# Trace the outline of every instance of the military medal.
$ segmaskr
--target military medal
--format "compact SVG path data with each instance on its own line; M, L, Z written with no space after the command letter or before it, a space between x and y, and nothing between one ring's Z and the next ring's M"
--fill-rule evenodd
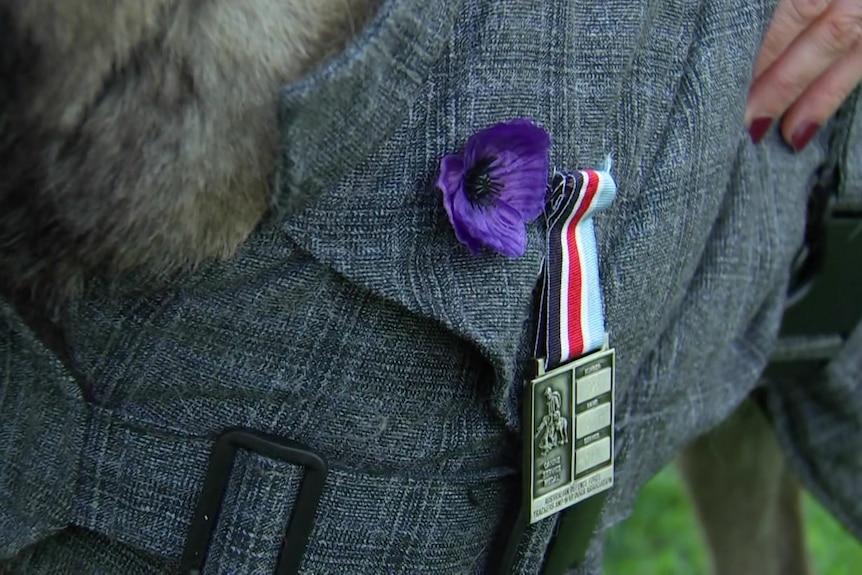
M556 173L552 179L547 218L547 254L542 273L542 293L533 377L527 384L524 405L524 480L529 522L535 523L612 487L614 478L614 350L609 347L605 330L602 297L598 274L598 258L592 216L609 205L615 196L616 187L609 173L588 170L569 174Z
M602 506L603 497L594 497L611 489L614 479L614 350L609 347L605 329L593 216L612 202L617 190L609 171L586 170L571 174L555 173L548 186L550 135L529 119L519 118L480 130L466 141L463 151L442 157L436 186L442 193L443 205L459 241L477 256L486 248L512 258L523 256L529 244L525 225L544 214L547 220L546 255L542 268L540 308L535 360L526 385L522 431L524 438L524 498L515 515L504 520L502 552L492 554L487 573L510 573L526 526L563 511L545 565L549 573L562 572L582 558Z

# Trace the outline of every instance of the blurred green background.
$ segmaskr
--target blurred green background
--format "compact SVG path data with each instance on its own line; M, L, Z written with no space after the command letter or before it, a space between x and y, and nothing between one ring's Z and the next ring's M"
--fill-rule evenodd
M605 549L605 575L698 575L707 573L707 560L694 515L675 470L671 465L649 483L640 494L632 516L610 532ZM816 575L853 575L862 573L862 546L839 526L811 497L806 495L804 503L808 542Z

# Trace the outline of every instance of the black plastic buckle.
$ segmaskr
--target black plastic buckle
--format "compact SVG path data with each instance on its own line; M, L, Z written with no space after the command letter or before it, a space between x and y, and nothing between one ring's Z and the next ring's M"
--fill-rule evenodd
M825 341L833 341L838 343L823 346L823 350L807 358L786 360L773 358L765 373L766 378L778 381L811 378L830 361L841 345L862 319L862 298L858 297L862 289L862 213L844 212L829 212L821 223L821 233L814 245L803 251L794 269L794 277L788 294L789 302L782 321L780 337L786 339L797 337L818 337Z
M297 574L306 549L328 472L327 463L322 457L300 444L280 437L246 429L232 429L224 432L218 437L211 453L206 476L191 525L189 529L181 562L181 573L185 575L200 575L203 569L214 530L218 520L237 449L244 449L271 458L307 468L301 482L295 505L285 533L277 562L276 575Z

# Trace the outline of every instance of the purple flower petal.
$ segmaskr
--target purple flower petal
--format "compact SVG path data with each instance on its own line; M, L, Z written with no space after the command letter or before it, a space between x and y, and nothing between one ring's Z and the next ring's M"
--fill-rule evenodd
M442 159L437 185L444 193L444 205L458 239L476 254L483 245L511 257L523 256L527 241L525 224L537 218L544 211L549 169L550 135L527 119L517 119L510 122L498 124L476 133L468 140L462 155L447 155Z
M450 196L447 208L457 238L474 253L478 253L481 246L485 246L511 258L522 256L526 250L527 238L524 222L519 213L505 204L500 204L492 209L485 209L472 205L464 193Z
M530 222L536 219L544 210L546 203L546 197L549 173L549 162L547 154L542 156L507 158L510 153L500 155L504 158L493 166L491 172L493 178L503 182L503 188L499 200L518 211L524 221Z
M465 165L473 165L482 158L490 157L495 158L491 171L491 178L502 183L502 191L499 199L520 213L523 219L528 222L537 218L544 210L549 170L549 150L551 143L550 137L545 131L528 120L518 119L510 122L496 125L477 133L468 140L464 153Z
M483 246L483 242L472 235L470 224L471 218L464 214L465 209L462 206L460 211L456 204L459 198L465 197L459 194L453 194L444 197L444 206L448 215L457 239L464 245L474 254L478 254Z
M444 195L449 195L459 193L463 193L463 181L465 173L463 160L458 155L447 155L442 158L441 162L440 171L437 182L437 187L443 191Z
M517 119L509 122L497 124L478 132L469 138L466 144L463 155L466 166L473 165L481 158L485 156L497 156L504 152L511 152L516 156L526 157L545 156L547 161L547 154L551 144L550 137L543 129L526 119Z

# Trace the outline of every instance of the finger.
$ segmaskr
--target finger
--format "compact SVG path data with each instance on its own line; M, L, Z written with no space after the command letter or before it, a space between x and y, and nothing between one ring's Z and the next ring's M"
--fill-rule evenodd
M812 84L793 104L782 119L781 131L785 141L798 151L805 147L818 128L830 118L840 107L847 97L862 80L862 41L858 41L852 49L846 53L818 78Z
M775 11L760 48L754 68L753 78L756 79L771 66L792 43L810 24L818 19L829 7L833 0L781 0Z
M750 91L746 113L746 125L756 118L776 118L782 115L810 84L856 43L862 35L862 2L849 0L837 2L785 50L776 62L755 81Z

